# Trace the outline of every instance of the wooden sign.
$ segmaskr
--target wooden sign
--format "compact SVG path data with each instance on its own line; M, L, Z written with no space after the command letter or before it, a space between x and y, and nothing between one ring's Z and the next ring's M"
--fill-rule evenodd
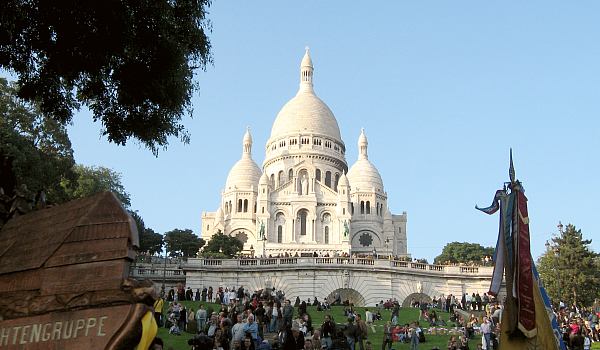
M139 245L138 234L134 221L113 194L106 192L91 197L73 201L54 207L35 211L12 219L1 228L0 235L0 349L133 349L140 341L143 333L142 318L153 311L152 307L155 296L151 281L139 282L128 278L129 266L135 255L134 249Z

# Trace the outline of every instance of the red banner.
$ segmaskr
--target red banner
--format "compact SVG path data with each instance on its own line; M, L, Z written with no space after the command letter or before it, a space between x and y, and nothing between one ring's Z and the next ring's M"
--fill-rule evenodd
M532 261L530 249L530 242L529 223L527 205L527 199L522 191L519 190L517 194L517 211L515 215L517 216L518 230L517 255L516 271L517 275L518 311L518 328L523 332L526 337L531 338L537 334L535 319L534 287L532 265Z

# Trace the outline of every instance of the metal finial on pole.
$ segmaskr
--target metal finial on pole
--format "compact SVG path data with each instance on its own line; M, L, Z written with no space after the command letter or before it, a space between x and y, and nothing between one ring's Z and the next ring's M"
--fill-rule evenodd
M509 172L509 176L511 183L515 183L515 172L513 162L512 152L512 148L510 148L510 163Z

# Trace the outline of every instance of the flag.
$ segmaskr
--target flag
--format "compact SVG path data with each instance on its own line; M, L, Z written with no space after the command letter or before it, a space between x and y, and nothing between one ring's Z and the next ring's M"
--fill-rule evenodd
M529 218L527 204L528 200L524 193L521 183L516 179L511 150L509 171L510 183L501 190L496 191L492 205L486 208L475 208L490 215L500 211L500 219L497 242L494 257L494 269L489 293L497 297L504 276L507 292L501 322L501 333L499 339L499 350L547 350L566 350L565 344L561 340L557 322L551 309L549 300L535 267L530 250Z

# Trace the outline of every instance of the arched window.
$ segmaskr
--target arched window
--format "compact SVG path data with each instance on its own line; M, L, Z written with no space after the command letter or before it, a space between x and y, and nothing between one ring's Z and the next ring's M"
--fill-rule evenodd
M325 226L324 233L324 242L325 244L329 244L329 227L327 226Z
M376 203L376 213L379 217L379 203Z
M360 204L360 213L363 214L365 213L365 205L364 201L361 201Z
M277 243L282 243L283 229L282 225L278 225L277 234Z
M290 169L288 173L288 181L291 181L293 178L293 169Z
M331 173L330 171L326 171L325 176L325 184L326 186L331 188Z
M243 210L244 212L248 212L248 201L246 198L243 203Z
M298 213L300 224L300 235L306 235L307 231L307 212L306 210L302 210Z
M284 173L283 171L279 171L278 173L277 182L277 186L281 186L283 184L284 180Z
M335 175L335 178L334 187L333 187L336 192L337 190L337 188L340 176L337 172Z
M320 169L316 169L316 180L321 181L321 171Z
M263 206L261 212L262 210L262 214L264 214L265 210L265 209Z
M371 210L370 201L367 201L366 204L366 214L371 214Z
M242 199L239 199L238 202L237 212L242 212L242 207L243 203Z
M274 174L271 174L270 179L270 183L273 188L275 185L275 179Z

